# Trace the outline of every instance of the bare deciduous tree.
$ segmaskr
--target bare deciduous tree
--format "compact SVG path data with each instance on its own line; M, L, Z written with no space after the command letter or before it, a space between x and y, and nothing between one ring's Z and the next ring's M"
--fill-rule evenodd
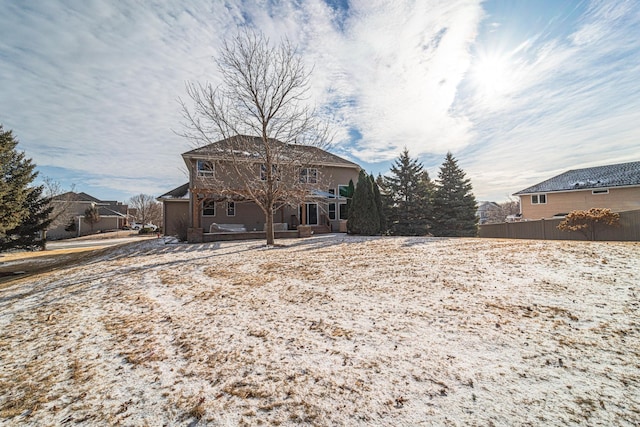
M91 233L93 233L94 225L100 221L101 217L99 212L99 208L94 204L93 204L85 210L84 215L84 221L90 225Z
M318 112L308 104L309 74L295 48L285 39L275 46L262 34L247 30L224 43L216 63L223 82L219 85L187 83L187 92L193 103L193 111L181 100L186 131L182 133L199 147L223 140L225 144L215 144L215 176L205 182L209 191L235 199L254 201L264 214L267 245L274 244L273 219L275 211L284 205L297 206L310 194L309 180L300 180L300 170L314 165L317 157L329 142L328 125L319 119ZM233 180L215 179L220 176L234 176Z
M51 224L49 226L50 229L64 225L68 225L72 218L69 215L69 210L75 201L74 196L74 192L75 186L72 185L71 190L67 191L63 189L61 184L49 177L45 177L43 180L44 184L44 194L50 201L50 205L53 209L50 215Z
M509 200L509 201L498 204L498 206L489 208L487 212L486 223L488 224L505 222L509 215L515 215L519 214L520 210L520 206L519 201L513 200Z
M160 203L156 201L153 196L145 194L141 194L131 197L128 203L130 208L136 209L136 219L144 225L150 223L157 225L162 224L162 208Z

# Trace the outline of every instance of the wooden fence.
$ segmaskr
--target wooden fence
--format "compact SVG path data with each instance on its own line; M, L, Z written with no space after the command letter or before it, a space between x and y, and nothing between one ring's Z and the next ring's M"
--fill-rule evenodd
M510 223L486 224L479 226L479 237L488 238L540 239L545 240L588 240L585 235L579 232L571 232L561 231L556 228L563 219L542 219L544 220L526 221ZM601 241L640 241L640 210L620 212L620 226L600 229L596 236L596 240Z

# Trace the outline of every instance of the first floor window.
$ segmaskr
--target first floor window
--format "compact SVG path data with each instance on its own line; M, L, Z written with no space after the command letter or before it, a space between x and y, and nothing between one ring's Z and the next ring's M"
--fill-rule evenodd
M235 206L235 202L231 201L228 201L227 204L227 216L235 216L235 211L236 207Z
M206 199L203 203L203 216L215 216L215 201L211 199Z
M340 203L339 206L339 219L342 220L346 220L348 219L347 204L345 203Z
M328 215L330 220L335 220L336 218L336 203L329 203L328 210Z
M211 161L203 160L197 160L197 175L203 177L213 177L214 175L214 169L215 171L214 165Z
M546 194L538 194L536 195L532 195L531 198L531 203L534 204L546 204Z
M303 216L302 208L302 204L299 210L300 218L304 219L306 225L318 225L318 203L305 203L305 211Z

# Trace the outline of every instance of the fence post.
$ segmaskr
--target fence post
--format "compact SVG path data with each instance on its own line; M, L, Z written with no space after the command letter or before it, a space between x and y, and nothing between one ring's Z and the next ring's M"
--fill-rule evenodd
M546 232L545 219L543 218L541 219L542 233L542 239L545 240L546 240Z

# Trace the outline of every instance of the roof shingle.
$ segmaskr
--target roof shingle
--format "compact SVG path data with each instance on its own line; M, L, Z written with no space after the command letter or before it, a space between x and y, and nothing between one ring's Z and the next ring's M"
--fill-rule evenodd
M235 155L249 159L261 158L260 151L262 144L261 138L257 137L240 135L218 141L183 153L183 156L190 157L212 157L224 155L229 150L236 150ZM317 164L324 164L339 165L347 167L360 167L355 163L347 160L320 148L308 145L294 144L290 144L286 146L290 153L291 158L302 158L311 156ZM240 146L244 150L255 150L254 154L246 151L238 152ZM272 140L277 144L285 144L276 140ZM307 156L301 154L306 152Z
M572 170L571 170L556 176L532 186L514 193L514 195L522 195L527 194L577 190L640 185L640 161Z

